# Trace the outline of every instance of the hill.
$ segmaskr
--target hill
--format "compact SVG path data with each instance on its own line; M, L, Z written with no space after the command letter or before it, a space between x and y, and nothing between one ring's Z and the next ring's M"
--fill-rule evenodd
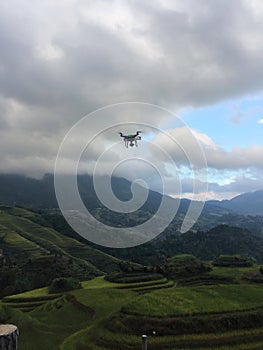
M51 174L46 174L40 179L36 179L24 176L25 175L0 174L0 203L13 206L20 206L32 209L49 209L58 208L54 186L54 176ZM94 189L92 176L86 175L78 175L78 184L81 197L88 209L100 208L104 206L99 202ZM122 200L129 200L132 196L131 189L131 183L127 180L123 178L112 177L112 187L113 191L118 198ZM150 191L148 202L144 205L144 210L154 211L158 208L161 196L158 192Z
M194 255L198 258L205 260L213 260L221 254L228 254L230 255L237 254L256 261L263 264L262 250L263 252L263 238L262 234L257 234L246 229L225 225L219 225L207 231L189 231L182 235L172 234L162 239L152 241L142 246L131 248L125 250L103 249L110 254L119 257L120 259L124 258L139 262L146 264L147 262L156 265L162 264L167 257L171 257L178 254L190 254Z
M41 179L36 179L30 178L20 175L2 175L0 177L0 204L15 206L20 206L34 210L52 210L58 207L54 187L54 180L53 175L47 174ZM149 190L149 194L147 200L141 208L133 213L126 214L113 212L101 204L98 199L94 190L92 177L88 175L78 175L78 184L80 195L85 205L94 216L104 223L110 226L123 227L129 227L145 222L158 209L162 199L162 195L157 192ZM239 221L240 217L230 218L229 222L227 217L231 212L223 206L221 202L206 202L202 214L193 228L197 230L208 229L220 223L221 218L224 216L224 223L230 223L233 225ZM112 189L117 198L124 201L132 198L131 187L131 183L125 179L116 177L112 177ZM189 199L182 199L175 217L173 221L162 235L168 235L180 229L182 222L190 204ZM167 197L171 205L177 207L179 200ZM254 226L258 225L256 222Z
M147 334L149 347L154 350L161 349L209 350L219 348L223 350L257 350L262 349L263 337L262 285L254 284L222 284L181 287L158 280L154 282L114 283L107 281L102 277L98 277L90 281L82 282L82 289L70 291L65 295L51 295L47 300L47 290L44 288L5 298L0 304L0 322L13 322L18 325L21 332L19 340L19 349L23 350L48 349L54 350L115 349L133 350L141 348L141 334Z
M119 271L121 262L120 260L73 238L65 236L50 227L41 225L39 222L43 221L39 215L26 209L3 206L0 209L0 241L1 255L0 267L1 271L0 276L0 289L2 294L9 294L11 292L49 285L54 277L69 276L76 277L82 280L91 278L98 275L108 272Z
M207 201L200 217L194 226L195 230L206 230L222 223L229 224L259 231L261 230L263 219L260 217L249 218L249 225L243 215L263 216L263 191L256 191L242 194L230 200L216 201L218 200ZM15 206L20 206L35 210L44 210L58 208L54 187L54 178L52 174L47 174L40 179L30 178L22 175L6 174L0 174L0 204ZM117 213L110 210L100 203L94 190L92 177L88 175L78 175L78 186L81 197L85 205L93 215L106 224L113 226L129 227L145 221L158 209L162 199L162 195L157 192L149 190L149 195L147 200L141 208L135 212L130 214ZM132 197L131 188L131 183L124 178L112 177L111 182L113 191L117 198L121 200L128 200ZM190 204L189 199L181 199L179 207L176 216L173 221L163 234L166 235L172 233L180 228L185 214ZM167 197L173 206L177 206L179 200Z
M260 191L251 192L242 194L238 196L237 196L230 200L216 201L209 201L208 203L215 205L219 207L227 209L238 213L256 215L263 215L263 190L258 190Z

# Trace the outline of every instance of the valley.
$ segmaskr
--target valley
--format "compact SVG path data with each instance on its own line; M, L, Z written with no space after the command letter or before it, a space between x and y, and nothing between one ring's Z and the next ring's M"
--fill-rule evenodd
M138 349L141 345L141 334L148 334L148 349L186 349L256 350L263 348L263 275L261 265L263 261L263 237L261 231L262 217L258 215L243 214L207 203L201 217L191 231L181 235L178 230L181 218L187 208L187 201L182 202L178 215L163 234L146 244L131 248L117 249L103 247L87 241L72 230L56 208L30 208L10 205L9 201L3 200L0 210L0 291L2 299L0 303L0 323L15 323L20 329L19 350L75 350ZM154 211L159 199L159 194L151 193L150 201L140 212L120 219L126 225L146 220ZM89 195L89 206L95 216L114 226L120 220L105 209L97 210L98 206ZM127 183L121 180L123 187L115 180L120 199L128 198ZM51 285L57 286L51 292Z

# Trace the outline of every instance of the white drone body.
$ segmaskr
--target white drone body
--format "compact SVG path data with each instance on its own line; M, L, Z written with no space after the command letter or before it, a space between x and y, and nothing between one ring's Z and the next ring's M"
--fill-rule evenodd
M132 147L135 145L137 148L138 146L138 145L137 141L142 139L140 135L141 131L137 131L136 134L123 135L123 133L119 131L120 137L122 137L125 144L125 147L128 148L129 146Z

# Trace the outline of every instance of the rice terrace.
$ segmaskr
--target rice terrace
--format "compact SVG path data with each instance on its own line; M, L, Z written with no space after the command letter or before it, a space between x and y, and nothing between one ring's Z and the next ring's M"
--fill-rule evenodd
M21 208L6 207L2 206L0 219L2 247L13 250L17 265L10 265L9 259L1 264L2 274L8 267L8 274L2 275L1 286L8 282L8 278L14 278L0 304L0 322L17 324L20 332L19 341L19 349L23 350L48 349L52 350L117 349L139 349L141 345L141 334L148 335L148 349L261 349L263 345L263 278L261 266L252 261L239 255L221 255L212 261L203 261L189 254L178 254L167 259L162 265L142 265L138 263L124 261L88 246L70 237L64 236L49 226L42 226L46 222L43 216ZM21 289L21 277L22 272L24 284L28 277L37 284L42 283L51 283L49 287L33 289L26 292L10 295L14 283ZM53 249L60 252L58 256L48 253ZM77 282L71 275L80 277L82 282ZM18 252L23 243L23 256ZM83 256L89 256L89 261L83 260ZM65 277L59 277L62 269ZM218 230L227 229L220 226ZM103 273L103 268L108 271Z
M187 287L179 287L164 279L160 279L149 282L114 283L106 281L103 275L87 282L82 282L82 289L74 290L64 294L48 294L47 287L20 294L6 297L2 300L0 317L2 322L6 321L18 324L21 333L20 340L20 350L47 349L55 350L86 349L139 349L141 342L140 337L141 333L149 334L148 341L149 349L261 349L263 345L263 317L262 286L255 284L245 284L241 283L220 285L202 285Z

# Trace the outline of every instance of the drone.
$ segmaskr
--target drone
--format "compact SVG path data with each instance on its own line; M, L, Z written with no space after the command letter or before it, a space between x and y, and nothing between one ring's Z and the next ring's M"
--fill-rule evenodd
M135 145L137 148L138 146L137 141L140 140L141 140L141 136L139 135L141 132L142 131L137 131L136 134L123 135L123 133L121 132L119 132L120 137L122 137L125 144L125 147L128 148L128 146L133 147Z

